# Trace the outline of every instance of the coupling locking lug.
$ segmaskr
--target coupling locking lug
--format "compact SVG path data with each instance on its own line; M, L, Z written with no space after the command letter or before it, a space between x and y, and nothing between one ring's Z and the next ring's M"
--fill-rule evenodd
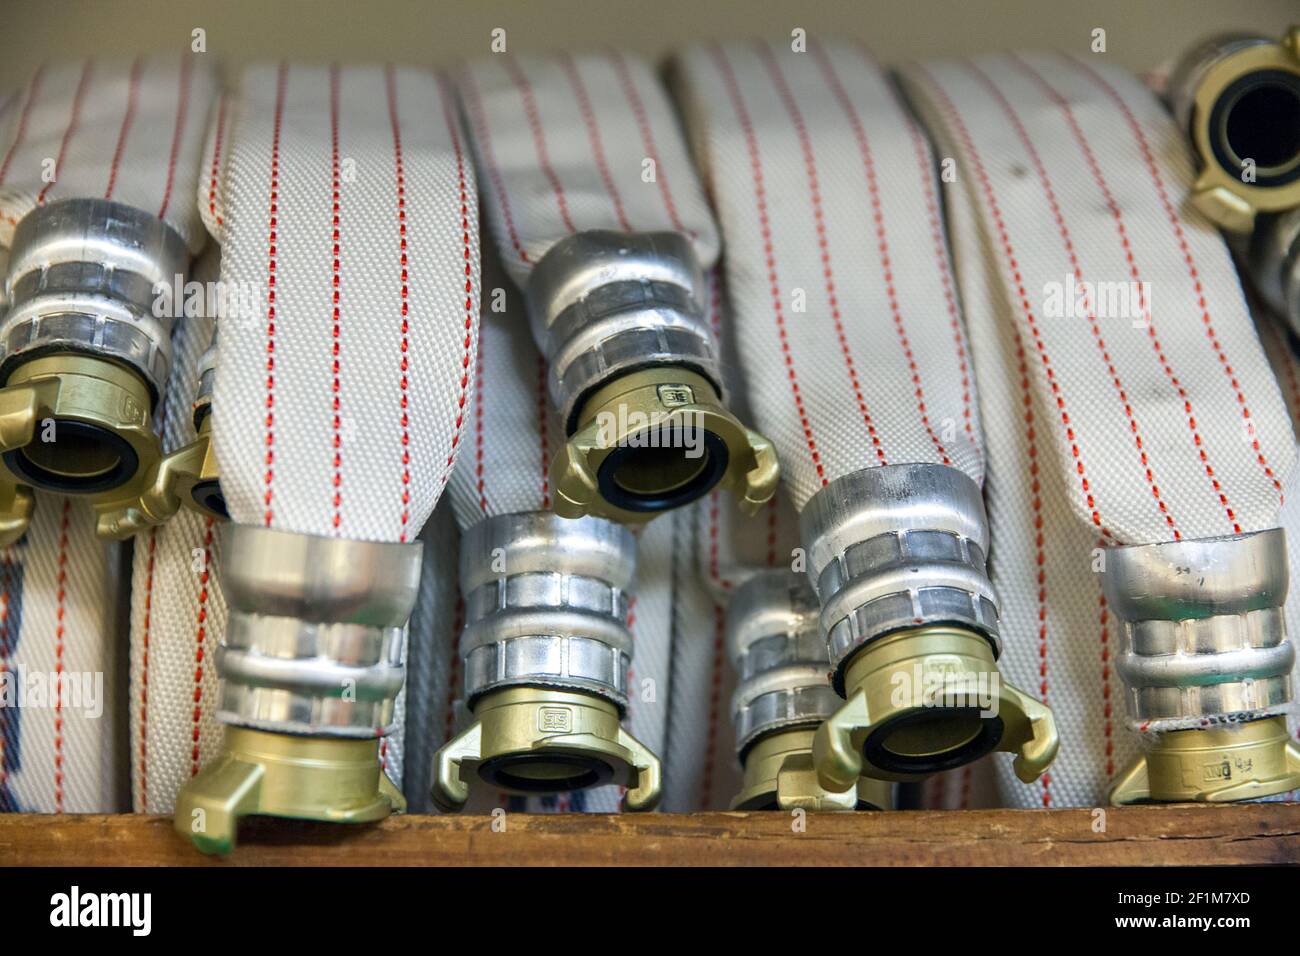
M727 407L713 334L700 305L703 279L689 239L677 233L629 233L590 231L569 236L551 248L531 273L526 298L534 337L550 367L550 393L570 439L557 455L551 469L559 513L571 517L590 515L641 525L658 513L683 506L721 485L751 514L775 493L779 469L772 443L743 425Z
M238 816L254 813L336 822L363 822L379 819L404 805L378 764L379 742L390 726L404 674L401 658L402 633L417 597L422 545L329 538L235 524L226 531L222 574L229 605L228 626L218 648L217 665L222 681L218 718L227 725L224 752L184 786L177 800L176 828L205 852L225 852L233 845Z
M846 791L863 775L885 780L910 781L967 764L994 750L1015 753L1014 770L1023 782L1032 782L1049 767L1059 744L1050 709L1002 679L996 663L999 652L997 597L986 573L988 529L980 487L959 469L936 464L904 464L859 470L834 480L810 499L801 516L801 534L809 560L809 575L816 587L835 689L846 701L817 731L813 756L824 787Z

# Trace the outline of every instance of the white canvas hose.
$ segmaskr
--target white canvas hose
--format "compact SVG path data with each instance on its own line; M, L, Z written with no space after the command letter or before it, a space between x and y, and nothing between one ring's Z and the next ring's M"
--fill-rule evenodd
M223 285L256 290L253 319L221 322L212 435L231 524L225 532L223 578L231 611L218 659L223 682L218 717L226 726L224 752L183 789L177 805L177 828L205 850L230 849L237 817L252 812L351 822L379 819L404 804L381 767L403 677L402 646L418 587L422 546L414 542L448 480L465 438L478 324L478 258L473 171L450 91L429 71L390 67L306 67L281 63L248 66L226 104L225 159L219 161Z
M7 364L6 385L13 385L32 349L48 355L42 377L47 381L104 382L117 397L137 396L136 417L118 415L111 399L94 415L70 414L74 432L87 421L116 434L127 434L142 472L157 449L157 413L171 369L171 316L154 316L155 282L183 281L190 254L203 245L204 231L192 203L199 148L216 80L206 62L188 55L138 58L131 62L87 61L42 67L2 111L0 140L0 239L13 266L3 297L16 306L0 329ZM127 723L137 724L135 681L129 693L119 662L128 631L122 547L95 539L95 516L84 502L102 498L87 482L69 481L71 494L36 494L37 510L24 538L6 550L4 671L17 682L58 673L66 675L65 700L46 694L46 707L24 687L28 709L4 709L4 799L9 808L40 812L113 812L129 807L134 758L127 751ZM122 379L90 370L82 360L109 354L130 370ZM40 461L57 472L70 464L59 458L57 431L51 457ZM94 458L94 443L72 451L72 457ZM48 270L42 288L31 285L34 270ZM116 266L113 284L96 265ZM11 532L21 533L23 522L7 522ZM193 658L193 631L184 652Z
M1020 775L1031 781L1049 764L1056 746L1049 713L1037 701L1000 681L991 695L998 650L997 599L984 569L988 532L980 494L983 460L967 346L948 262L929 147L879 70L859 49L810 43L806 52L762 43L715 45L690 50L677 64L687 119L726 239L725 270L739 351L756 420L777 449L801 522L808 574L818 591L836 687L848 702L818 734L818 767L824 786L846 792L864 772L886 779L914 779L968 762L993 749L1013 750ZM925 687L932 675L947 691L943 707L932 707ZM888 693L895 673L912 689L901 700ZM938 661L960 659L960 676L950 679ZM990 706L971 706L981 681Z
M634 637L627 623L636 570L636 539L627 528L599 517L563 518L554 512L548 452L561 433L546 394L546 364L531 340L520 313L521 295L497 276L483 319L472 420L472 442L453 475L450 496L461 531L460 577L466 623L460 639L466 705L472 715L469 724L439 750L434 767L433 800L444 810L461 809L474 791L503 792L522 796L563 795L609 783L626 786L626 804L633 809L651 808L659 799L659 759L620 725L628 709Z
M947 193L954 220L954 243L989 437L989 500L994 522L994 579L1003 595L1006 630L1017 637L1007 670L1053 704L1061 724L1062 758L1034 797L1007 795L1014 803L1096 805L1118 773L1111 799L1247 800L1291 787L1284 724L1269 717L1289 707L1293 653L1281 622L1287 559L1277 511L1296 458L1293 434L1222 241L1207 222L1185 205L1193 174L1181 134L1150 93L1132 76L1080 58L1006 55L964 63L925 64L905 69L906 87L939 141L939 155L955 158L956 184ZM1139 732L1145 756L1124 770L1131 741L1124 724ZM1098 572L1099 589L1087 586L1087 571Z
M767 440L745 428L731 411L707 316L703 276L718 259L718 235L667 97L648 62L611 51L580 56L518 57L500 54L475 62L462 75L461 89L485 186L485 211L505 267L526 296L532 333L548 364L548 392L562 419L552 467L556 511L569 517L592 513L634 525L697 499L717 485L729 489L750 514L772 495L777 477L775 457ZM676 428L678 437L669 440L661 433Z

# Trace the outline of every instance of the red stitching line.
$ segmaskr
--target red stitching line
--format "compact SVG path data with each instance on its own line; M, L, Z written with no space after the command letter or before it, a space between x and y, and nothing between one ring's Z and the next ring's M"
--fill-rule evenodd
M719 491L715 488L709 494L709 572L711 580L722 589L731 589L732 582L723 578L720 573L719 504Z
M637 123L644 151L654 164L656 181L672 225L677 231L694 236L694 232L688 229L681 220L659 157L656 142L644 103L634 84L622 54L617 51L608 51L606 55L618 76L621 88Z
M1093 79L1117 105L1137 139L1146 166L1176 238L1190 277L1193 282L1203 324L1210 344L1233 389L1236 400L1241 409L1243 421L1251 422L1251 414L1246 404L1243 390L1219 340L1209 311L1204 289L1176 208L1170 200L1162 177L1146 136L1132 111L1112 85L1087 65L1070 57L1066 59ZM1252 448L1256 453L1258 463L1280 496L1282 492L1282 485L1264 456L1251 424Z
M936 105L949 119L970 156L994 221L1006 260L1016 286L1020 306L1026 317L1036 350L1044 369L1076 466L1075 470L1094 524L1106 538L1113 538L1112 534L1102 523L1086 473L1085 467L1065 403L1064 396L1041 338L1016 257L989 177L968 130L946 93L924 66L917 65L917 72L934 92Z
M110 173L104 197L107 200L112 198L120 164L128 134L132 126L137 107L141 69L143 65L143 57L137 57L133 62L130 72L127 103L114 153L111 162Z
M150 648L157 528L151 528L149 534L142 629L142 668L140 702L140 778L141 812L148 812L147 772L147 756L148 689L150 666Z
M1148 336L1164 374L1181 399L1198 455L1214 490L1235 533L1241 533L1241 527L1211 464L1197 425L1190 397L1172 368L1156 330L1150 308L1141 289L1141 277L1122 213L1099 166L1094 153L1066 100L1036 71L1026 62L1013 54L1008 57L1016 67L1025 73L1062 112L1111 213L1129 267L1130 277L1139 287L1139 300L1146 322Z
M39 91L46 64L42 63L33 74L29 83L27 96L20 114L17 132L14 140L6 154L3 162L0 166L0 184L4 183L14 155L25 139L28 123L32 108Z
M710 54L723 78L733 108L746 140L751 169L757 215L759 219L774 315L781 349L791 387L791 391L813 465L823 487L828 483L798 383L786 330L768 212L762 165L754 128L731 66L722 48L715 43L709 46Z
M477 86L472 73L467 70L463 74L462 84L466 93L466 101L478 148L493 189L498 198L502 217L511 243L521 262L528 263L532 261L523 247L516 229L506 188L496 159L491 136Z
M264 518L265 526L270 527L272 520L272 489L274 454L274 377L275 327L279 170L279 150L288 72L287 62L279 64L270 161L270 185L268 255L267 359L266 398L266 464L264 501L265 509Z
M208 196L208 207L210 215L218 226L223 225L223 217L217 214L216 207L216 196L220 166L220 157L223 140L227 106L227 96L224 92L219 98L217 122L214 137L214 145L211 163L210 180Z
M334 488L332 524L336 531L341 527L341 394L340 370L341 328L340 294L341 272L340 245L340 190L341 186L339 144L340 106L340 71L337 64L332 64L329 70L331 142L332 266L331 287L331 363L333 474L332 483Z
M476 382L474 404L475 432L475 472L481 512L486 517L488 509L485 491L485 465L483 415L484 391L485 378L483 352L485 336L480 332L475 376Z
M1098 587L1099 605L1099 620L1101 651L1101 671L1106 768L1107 778L1114 777L1114 748L1112 714L1112 674L1109 635L1109 613L1105 594ZM1099 539L1098 546L1104 546L1104 542Z
M712 651L712 669L710 683L710 696L706 740L706 748L701 780L700 803L702 808L708 808L711 804L714 768L716 761L716 742L721 710L720 706L725 636L725 613L722 605L714 602L714 635Z
M542 497L541 510L545 511L550 509L549 468L550 454L549 450L548 417L549 408L546 388L547 372L547 365L544 357L538 352L537 357L537 411L539 440L541 463L541 483Z
M1082 270L1077 258L1071 234L1064 220L1054 189L1039 155L1014 109L988 77L972 63L966 63L967 69L988 89L1008 118L1034 166L1050 207L1076 282L1082 286ZM1112 383L1121 402L1151 491L1158 507L1176 540L1181 540L1181 535L1174 519L1159 491L1131 403L1111 357L1093 308L1084 294L1083 301L1087 321L1099 351L1107 367Z
M168 173L162 203L158 213L158 218L164 218L170 203L180 144L186 121L190 94L190 81L192 62L187 56L182 55L181 66L180 84L173 136L170 152Z
M920 373L904 324L895 286L893 268L877 178L873 152L856 108L850 100L832 64L819 43L815 41L811 47L821 69L823 76L843 110L852 127L862 160L869 193L883 279L896 332L909 368L917 407L921 422L945 465L952 465L949 456L934 430L929 419Z
M54 728L55 732L55 799L56 813L64 813L63 770L63 723L62 708L63 700L61 676L64 670L64 637L65 633L66 593L68 549L68 534L71 498L65 497L62 512L58 561L56 627L56 674L60 680L56 695Z
M46 183L38 195L37 204L44 204L47 195L61 174L63 163L67 148L80 122L80 114L83 103L87 85L93 66L93 59L87 59L83 67L79 82L74 95L69 121L62 138L54 169L55 178Z
M816 231L825 289L831 317L853 391L876 457L881 465L887 464L883 446L872 419L860 384L842 321L836 289L820 194L820 186L810 137L804 120L778 64L765 43L760 40L753 45L765 66L799 138L809 188L811 208Z
M193 697L192 726L191 775L196 776L199 771L201 725L205 647L209 574L215 519L209 516L206 520L203 547L204 568L199 577L200 588L196 624L195 642L196 646Z
M444 116L455 153L457 168L464 282L465 308L463 351L455 427L440 486L445 486L450 475L461 436L470 384L472 359L475 352L474 341L474 326L473 263L471 252L469 200L464 160L456 119L445 84L439 78L439 90Z
M407 542L409 520L411 447L409 429L409 388L410 352L408 241L404 164L398 112L394 69L390 63L385 66L386 91L393 137L400 255L401 340L400 421L402 452L402 503L400 541Z
M620 196L609 169L601 135L596 120L588 92L571 56L566 53L560 55L559 62L567 77L579 107L588 136L593 158L613 206L616 217L624 231L632 232L633 228L628 219Z
M540 168L551 185L562 221L570 233L577 231L570 215L563 186L551 163L531 82L519 67L513 56L508 56L505 62L505 68L519 93L536 151Z

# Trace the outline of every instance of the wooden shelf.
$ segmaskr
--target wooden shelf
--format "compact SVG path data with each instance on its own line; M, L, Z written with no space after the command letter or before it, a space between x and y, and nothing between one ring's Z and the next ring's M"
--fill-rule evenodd
M1057 866L1255 864L1300 863L1300 804L1114 808L1106 810L1104 832L1094 832L1094 810L915 811L878 814L808 815L805 833L792 832L792 817L783 813L720 813L624 815L507 815L504 832L494 832L491 818L479 816L398 816L372 826L349 827L263 819L245 821L236 853L224 859L201 856L173 831L170 818L144 815L64 816L0 814L0 865L118 866L123 865L398 865L915 865L1042 865Z

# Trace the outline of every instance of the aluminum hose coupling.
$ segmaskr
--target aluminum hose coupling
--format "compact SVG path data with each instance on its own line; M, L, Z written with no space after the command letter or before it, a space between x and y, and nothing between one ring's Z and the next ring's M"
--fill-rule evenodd
M774 494L780 472L774 448L767 439L744 426L726 406L713 334L701 307L703 279L689 240L678 233L629 233L590 231L571 235L551 248L531 272L526 295L534 338L549 364L549 390L568 437L552 463L551 475L556 494L555 510L564 517L596 516L635 525L701 497L717 485L729 489L745 512L752 514Z
M1249 273L1254 286L1271 310L1285 321L1294 339L1300 340L1300 207L1278 214L1260 215L1253 234L1233 244L1241 267Z
M839 698L829 684L825 642L820 629L818 601L805 576L784 569L757 573L733 593L728 605L726 627L727 650L739 678L732 700L737 755L743 770L742 788L731 804L733 810L776 810L843 811L893 808L892 783L861 777L856 787L843 792L830 791L819 785L812 755L815 729L838 708Z
M183 787L177 799L175 828L204 852L229 852L233 846L239 817L255 814L343 823L371 822L405 808L404 799L379 766L379 742L393 721L395 700L403 682L402 638L417 595L422 545L328 538L245 525L230 525L225 535L222 574L229 610L227 631L218 648L217 665L222 681L218 718L226 725L224 751Z
M211 434L211 421L216 347L216 333L200 361L200 378L192 409L192 420L197 434L193 441L160 457L145 485L133 499L102 507L97 520L97 532L104 537L124 539L148 527L163 524L184 507L216 520L228 520L228 513L219 483L219 471Z
M1209 39L1186 54L1169 77L1168 97L1175 119L1190 136L1200 161L1200 173L1191 191L1194 204L1221 227L1240 234L1253 230L1257 213L1281 211L1300 206L1300 26L1293 26L1280 41L1258 36L1226 35Z
M190 256L183 239L160 219L128 206L99 199L67 199L41 206L26 215L15 227L5 285L10 308L0 325L0 470L3 483L23 490L3 494L0 543L9 543L24 524L19 512L30 509L30 488L86 497L97 506L132 494L148 479L162 451L150 417L167 380L171 358L171 292L182 279Z
M1121 623L1122 648L1116 667L1125 685L1129 726L1140 734L1145 752L1115 780L1110 793L1111 804L1178 801L1223 802L1265 798L1300 787L1300 750L1289 740L1284 716L1293 701L1290 677L1295 652L1285 630L1284 605L1289 585L1285 531L1273 529L1243 535L1108 549L1099 577L1109 606Z
M627 704L627 677L632 655L631 636L626 624L628 591L635 579L635 539L626 527L598 518L565 519L549 511L498 515L479 522L462 535L460 573L467 621L461 639L467 701L474 722L440 749L436 756L432 800L442 810L462 809L475 779L499 791L521 794L561 793L613 782L627 786L623 804L627 810L652 810L662 789L660 759L619 725Z
M809 574L819 597L834 687L846 701L815 733L814 759L822 786L841 792L853 787L862 775L884 780L911 781L969 763L994 750L1015 753L1014 769L1021 781L1032 782L1050 766L1059 745L1054 720L1047 707L1002 679L999 670L998 602L984 564L990 535L979 485L959 469L935 464L903 464L864 469L835 479L813 496L801 513L801 535L807 554Z

